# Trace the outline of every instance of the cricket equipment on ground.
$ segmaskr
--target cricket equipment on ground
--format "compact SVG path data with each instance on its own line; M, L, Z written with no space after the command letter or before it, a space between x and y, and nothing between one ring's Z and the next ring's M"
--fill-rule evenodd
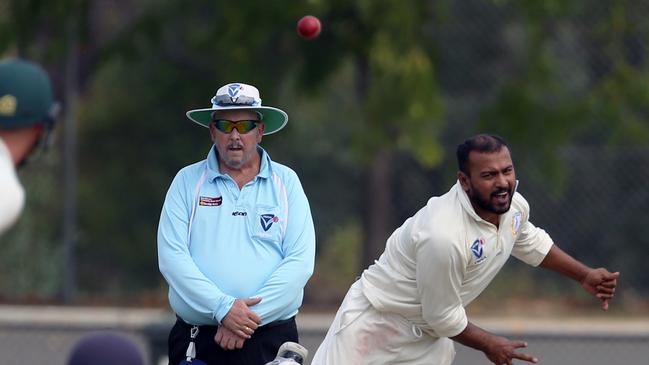
M308 354L308 350L304 347L297 343L293 342L284 342L280 347L277 354L276 358L272 361L267 363L266 365L290 365L303 364Z

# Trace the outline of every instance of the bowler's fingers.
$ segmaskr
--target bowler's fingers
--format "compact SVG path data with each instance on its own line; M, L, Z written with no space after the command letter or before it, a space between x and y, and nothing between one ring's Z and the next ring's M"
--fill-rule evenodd
M619 278L620 274L620 272L613 272L615 273L610 273L604 278L605 280L614 281Z
M526 348L528 346L527 342L523 341L511 341L513 348Z
M607 294L611 295L615 293L616 289L615 285L611 286L603 284L601 284L597 286L596 289L599 294Z
M513 352L512 358L514 358L532 363L537 363L539 359L531 355L525 353L515 352L514 354Z
M601 306L602 310L606 311L610 308L609 307L608 299L602 299L602 303Z
M512 356L509 360L508 364L513 364L512 359L517 359L533 363L537 363L538 359L535 357L526 353L518 352L512 352ZM513 344L515 348L527 348L528 346L527 342L523 341L514 341Z

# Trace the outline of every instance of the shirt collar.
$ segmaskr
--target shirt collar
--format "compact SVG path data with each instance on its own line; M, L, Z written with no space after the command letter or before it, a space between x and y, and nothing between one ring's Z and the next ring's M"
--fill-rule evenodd
M455 189L458 199L462 207L468 215L472 217L475 221L484 221L475 211L472 205L468 196L462 187L458 179L453 189Z
M218 153L216 148L213 144L208 154L207 159L207 169L208 173L207 177L208 181L213 181L217 178L223 178L227 175L220 172L218 160ZM269 155L261 146L257 146L257 151L261 154L260 165L260 170L257 176L263 178L269 178L271 174L271 160Z

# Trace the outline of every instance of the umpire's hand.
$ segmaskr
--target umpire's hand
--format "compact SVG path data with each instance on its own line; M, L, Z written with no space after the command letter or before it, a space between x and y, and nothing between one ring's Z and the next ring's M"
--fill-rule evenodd
M245 339L249 339L261 322L261 318L248 307L250 307L261 302L262 298L256 297L258 298L236 299L230 310L223 319L222 324L224 326L237 335Z

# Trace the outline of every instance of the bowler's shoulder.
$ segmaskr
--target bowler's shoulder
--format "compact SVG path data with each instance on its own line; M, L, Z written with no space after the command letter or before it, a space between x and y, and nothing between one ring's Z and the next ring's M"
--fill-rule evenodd
M436 238L436 240L445 240L452 239L458 235L456 234L464 229L462 225L463 219L461 206L454 195L454 191L450 191L445 194L438 196L431 197L423 208L415 214L414 218L415 230L427 232L427 236Z
M462 207L458 195L457 189L453 188L441 196L434 196L429 199L426 205L426 214L437 220L456 220L462 215Z
M518 192L515 192L512 201L510 209L516 211L518 211L522 213L525 219L530 216L529 215L530 207L528 202L523 196L523 195Z

